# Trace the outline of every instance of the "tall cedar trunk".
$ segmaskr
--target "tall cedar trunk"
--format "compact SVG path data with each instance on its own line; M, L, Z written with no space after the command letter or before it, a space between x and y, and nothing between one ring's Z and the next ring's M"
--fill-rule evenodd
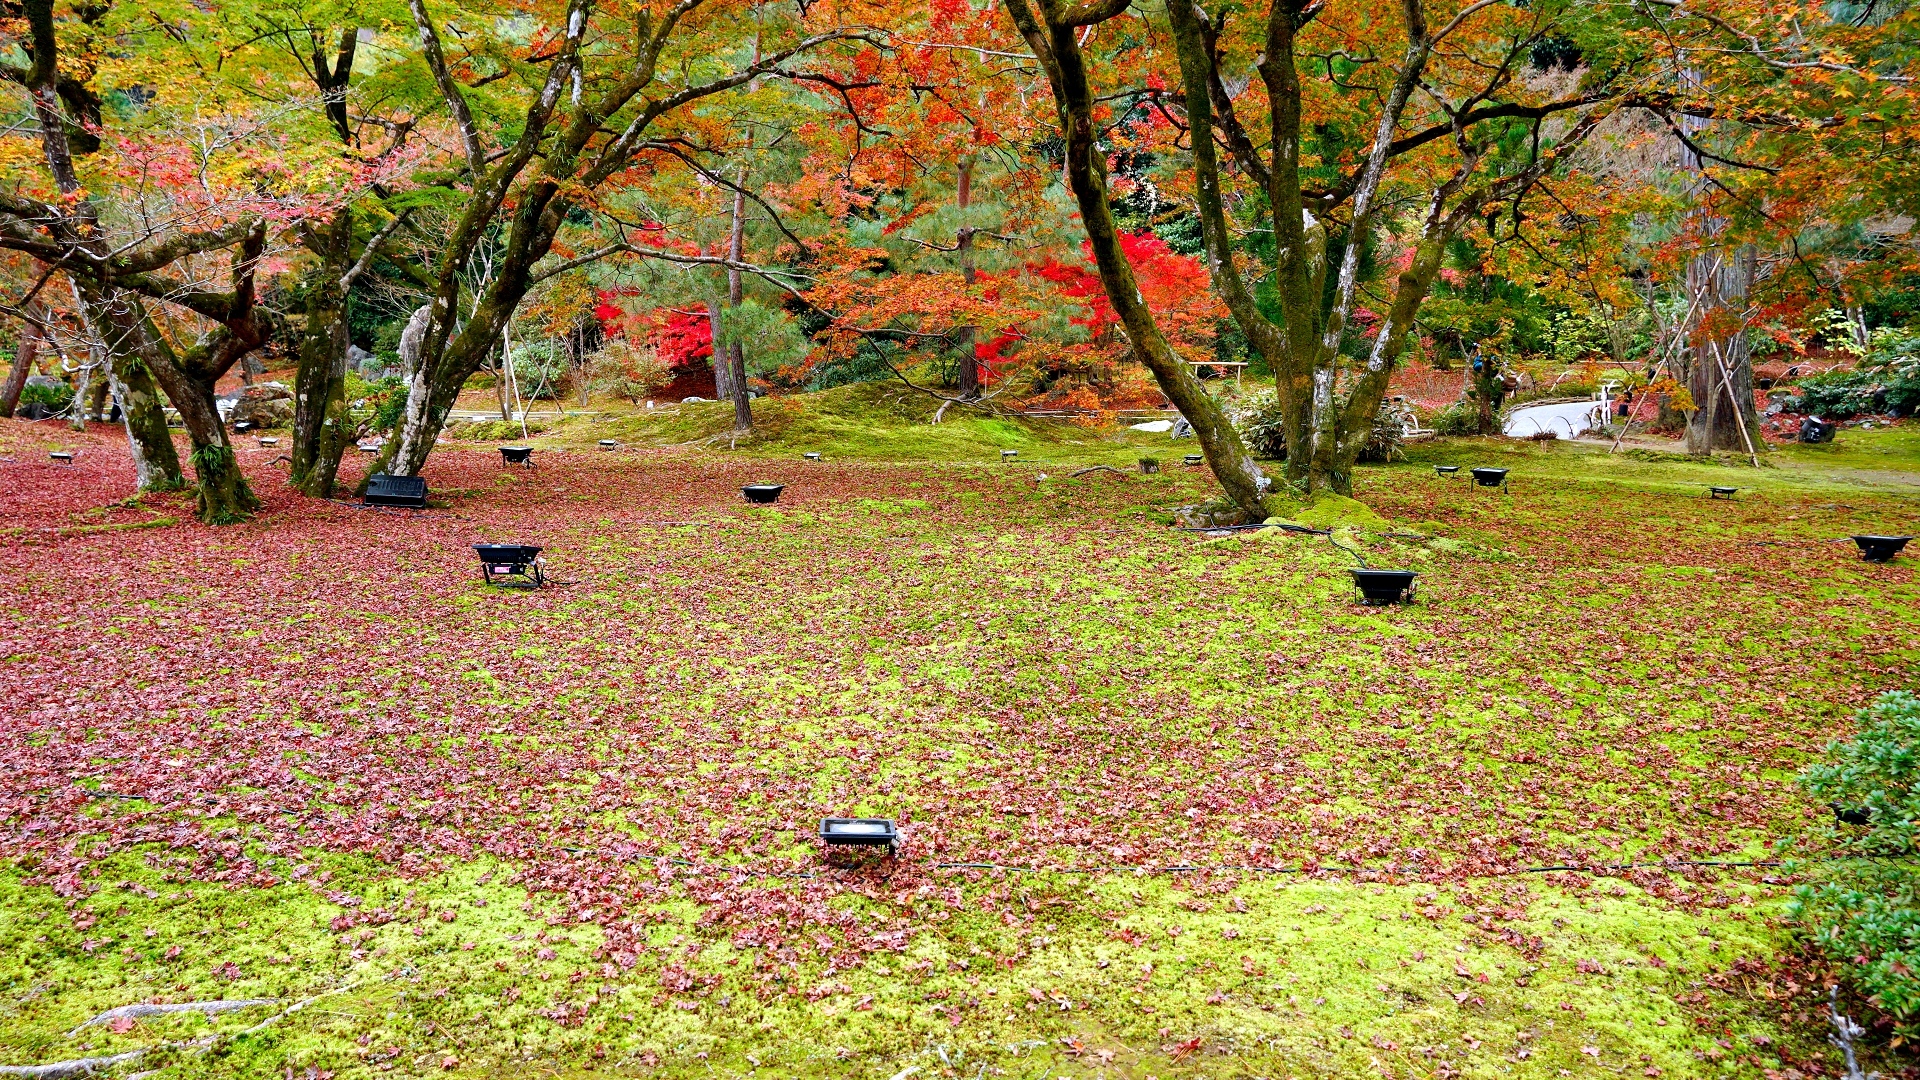
M296 378L290 483L306 495L324 498L333 495L340 461L353 436L345 391L349 331L347 294L341 283L351 266L352 211L343 205L326 225L310 230L306 239L309 250L318 257L318 264L309 276L305 328L301 341Z
M707 307L710 325L711 345L710 365L715 375L715 392L717 400L732 401L732 368L730 355L722 342L722 329L724 322L721 299L708 300Z
M116 395L120 404L139 489L162 491L178 490L187 486L165 417L163 396L147 360L150 349L146 325L139 319L130 296L76 280L73 288L91 336L101 341L107 352Z
M736 431L750 431L752 424L749 390L744 361L744 342L737 326L731 328L727 349L727 365L729 369ZM743 256L744 190L747 174L743 165L737 182L732 207L728 258L731 263L738 264ZM736 264L728 267L728 303L730 309L737 311L744 299L742 272Z
M974 244L976 229L967 221L965 213L970 205L974 162L970 158L961 160L957 168L956 204L962 213L962 223L956 234L956 249L964 281L970 290L977 280ZM967 400L978 399L982 389L976 351L977 328L971 324L956 328L953 334L958 372L957 387L959 397Z
M41 321L45 316L45 310L37 301L27 307L21 334L5 384L0 389L0 418L12 417L27 379L32 373L44 336L44 328Z
M1716 253L1694 257L1687 268L1687 287L1701 318L1695 323L1687 357L1687 389L1697 408L1687 421L1685 440L1687 453L1704 456L1717 449L1751 454L1766 448L1755 401L1750 347L1745 337L1745 318L1730 313L1744 307L1753 277L1756 255L1750 246L1731 256Z

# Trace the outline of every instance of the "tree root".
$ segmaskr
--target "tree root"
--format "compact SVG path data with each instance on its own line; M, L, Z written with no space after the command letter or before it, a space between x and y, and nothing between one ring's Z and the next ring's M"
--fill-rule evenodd
M207 1001L169 1004L133 1004L108 1010L84 1022L67 1034L70 1039L86 1028L122 1018L139 1018L188 1012L198 1012L211 1015L279 1003L279 999L223 999Z
M39 1065L0 1065L0 1077L19 1077L34 1080L60 1080L94 1075L99 1072L137 1061L149 1053L165 1049L203 1049L228 1036L215 1035L185 1042L166 1042L113 1055L75 1059ZM240 1008L276 1003L277 999L189 1003L173 1006L125 1006L102 1014L75 1029L76 1033L89 1025L118 1016L153 1015L160 1012L199 1011L222 1012ZM319 1000L355 989L359 984L357 980L306 998L236 1034L242 1036L257 1033ZM137 1013L128 1010L150 1010ZM210 1010L206 1006L222 1006Z

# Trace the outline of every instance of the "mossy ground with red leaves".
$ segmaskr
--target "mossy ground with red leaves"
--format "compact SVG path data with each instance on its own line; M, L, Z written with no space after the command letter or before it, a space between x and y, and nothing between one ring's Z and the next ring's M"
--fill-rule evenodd
M94 1010L139 999L313 994L354 980L352 1019L291 1017L220 1050L225 1074L490 1071L529 1056L567 1070L673 1075L774 1060L796 1075L895 1075L901 1068L1227 1075L1505 1075L1587 1068L1816 1069L1815 1026L1709 991L1784 947L1766 868L1545 877L1535 867L1627 861L1753 860L1818 817L1791 777L1877 691L1910 684L1920 641L1913 559L1872 567L1832 539L1857 531L1913 531L1920 511L1884 477L1811 467L1740 472L1744 502L1700 499L1702 467L1581 458L1572 449L1445 443L1424 456L1515 465L1511 495L1440 480L1420 464L1363 472L1360 497L1430 539L1360 536L1368 561L1422 570L1418 604L1382 610L1353 604L1345 554L1320 538L1273 532L1212 540L1167 528L1164 508L1209 494L1201 471L1071 477L1057 465L871 464L681 450L537 451L538 470L503 469L493 450L448 445L427 468L438 509L390 512L290 495L263 448L241 454L267 507L251 525L203 528L178 495L137 500L114 432L90 432L73 469L43 463L46 425L0 433L7 600L0 618L0 833L11 861L0 925L30 953L4 978L6 1065L155 1043L165 1025L64 1034ZM820 816L895 816L909 838L897 865L825 867L809 835ZM558 586L533 594L484 588L471 543L542 543ZM737 488L764 479L791 485L776 509L745 508ZM197 1076L214 1067L193 1048L166 1068ZM1037 875L945 868L942 862L1040 867ZM1312 1006L1279 972L1322 988Z

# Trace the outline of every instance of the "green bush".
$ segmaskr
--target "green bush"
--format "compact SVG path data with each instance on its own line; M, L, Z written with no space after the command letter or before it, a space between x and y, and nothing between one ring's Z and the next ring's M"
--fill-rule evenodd
M1835 419L1844 419L1864 413L1896 412L1907 416L1920 410L1920 332L1896 329L1876 331L1871 346L1855 371L1833 371L1799 380L1796 393L1777 396L1776 400L1790 411Z
M18 399L18 406L40 403L52 411L64 410L70 403L74 395L72 387L63 381L50 383L31 383L24 386Z
M1811 882L1798 888L1788 910L1820 952L1846 968L1857 990L1888 1015L1908 1038L1920 1032L1920 864L1913 852L1916 828L1920 828L1920 699L1909 693L1886 693L1860 715L1860 730L1854 739L1830 743L1826 760L1803 771L1801 781L1817 799L1842 809L1866 811L1870 819L1864 827L1834 823L1827 838L1843 857L1819 866Z
M404 411L409 387L398 375L390 375L371 382L362 381L356 374L348 373L345 393L355 412L366 414L365 430L372 432L388 432L394 429Z
M1462 400L1436 413L1431 420L1431 426L1437 435L1445 437L1461 437L1479 434L1480 420L1476 402Z
M1368 440L1357 456L1357 461L1366 462L1387 463L1404 456L1404 430L1399 420L1383 409L1375 415Z
M1249 449L1256 457L1283 461L1287 456L1283 413L1275 393L1269 390L1250 395L1233 414L1233 419Z

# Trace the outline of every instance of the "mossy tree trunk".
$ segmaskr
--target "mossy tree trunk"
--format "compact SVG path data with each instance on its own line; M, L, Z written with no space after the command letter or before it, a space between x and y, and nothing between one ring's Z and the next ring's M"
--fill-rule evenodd
M341 457L354 437L345 394L347 354L349 346L349 289L355 276L350 249L356 216L350 207L342 206L325 225L304 230L304 243L319 261L308 281L305 328L302 336L296 380L290 483L306 495L323 498L333 495Z
M75 294L89 331L107 353L110 374L121 409L139 489L171 492L187 486L165 417L165 402L146 358L151 351L148 327L138 316L134 299L124 293L102 288L75 277Z

